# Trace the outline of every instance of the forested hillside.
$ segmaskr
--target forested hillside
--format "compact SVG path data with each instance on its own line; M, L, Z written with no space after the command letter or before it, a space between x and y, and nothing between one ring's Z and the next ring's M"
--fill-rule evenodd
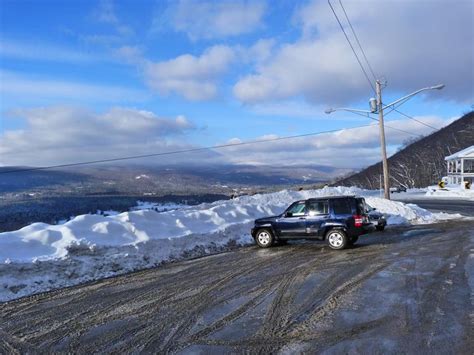
M444 128L407 146L389 158L390 177L391 185L402 185L408 187L423 187L437 183L442 177L446 175L446 164L444 160L445 156L452 154L474 144L474 110ZM373 189L380 188L380 176L382 173L382 164L379 162L353 175L338 181L335 185L356 186Z

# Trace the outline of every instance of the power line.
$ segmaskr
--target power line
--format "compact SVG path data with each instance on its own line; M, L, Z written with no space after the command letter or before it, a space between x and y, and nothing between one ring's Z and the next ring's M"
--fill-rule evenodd
M376 75L375 75L371 65L367 58L367 57L363 48L355 31L353 27L345 9L343 5L341 0L339 0L340 5L345 15L347 22L348 22L354 36L356 40L360 50L362 53L364 57L366 63L375 81L377 80Z
M356 58L370 86L374 92L376 91L374 86L371 81L357 54L350 40L345 31L343 26L336 13L332 5L329 0L328 1L328 3L344 35L352 50L352 51Z
M401 132L414 136L418 137L420 136L419 134L415 134L411 132L406 131L395 127L384 124L385 127ZM362 117L366 117L370 119L378 122L379 120L380 119L372 117L368 114L366 115L362 113L356 112L351 112L353 113L362 116ZM374 125L369 125L372 126Z
M426 123L411 116L404 113L400 111L395 108L393 108L393 110L402 115L425 126L435 130L436 131L439 129Z
M404 133L414 136L418 137L422 135L411 133L413 132L409 132L398 128L396 128L392 126L390 126L386 124L384 124L384 126L390 129L398 131ZM378 121L378 119L375 120Z
M38 167L0 171L0 174L34 171L77 166L120 161L152 157L189 153L208 150L248 145L271 142L293 139L330 133L346 130L350 130L372 126L373 125L363 125L354 127L309 133L297 135L273 138L272 139L256 140L245 142L219 145L204 147L187 149L165 152L147 154L122 157L87 161L74 163L70 163Z

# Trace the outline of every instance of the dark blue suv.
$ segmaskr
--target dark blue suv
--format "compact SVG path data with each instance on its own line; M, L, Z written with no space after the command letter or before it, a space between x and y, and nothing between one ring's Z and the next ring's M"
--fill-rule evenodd
M326 240L331 249L342 249L355 243L360 235L366 234L375 230L374 224L370 223L366 210L365 201L362 197L348 196L331 196L298 201L291 204L281 215L257 219L251 233L257 244L263 248L269 247L276 242L298 239L305 239Z

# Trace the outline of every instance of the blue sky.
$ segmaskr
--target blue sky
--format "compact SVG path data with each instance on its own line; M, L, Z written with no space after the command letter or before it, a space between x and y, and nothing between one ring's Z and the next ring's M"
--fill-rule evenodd
M333 106L348 106L367 109L367 98L373 95L326 1L190 1L9 1L1 0L0 55L0 164L32 165L61 163L92 158L109 157L191 146L202 146L352 127L375 123L365 118L345 113L325 114L323 109ZM446 83L446 89L417 96L402 107L404 112L439 128L470 109L473 102L473 4L469 1L343 1L377 76L387 78L384 101L388 102L422 87L440 83ZM304 147L317 147L323 139L308 141L301 145L289 142L269 148L255 148L222 153L223 159L238 163L273 163L266 155L275 155L275 163L297 164L305 161L343 166L362 166L378 160L377 139L370 128L363 143L348 134L345 141L324 137L334 149L320 154L306 152ZM392 112L387 118L393 126L425 135L431 130ZM355 163L352 159L329 159L344 148L360 150L364 157ZM387 130L391 152L407 137L400 132ZM91 132L89 127L99 127L111 133L104 141L104 132ZM384 20L378 16L376 4L384 3ZM78 157L76 146L91 146ZM106 141L108 149L99 151L93 147ZM341 18L341 9L335 6Z

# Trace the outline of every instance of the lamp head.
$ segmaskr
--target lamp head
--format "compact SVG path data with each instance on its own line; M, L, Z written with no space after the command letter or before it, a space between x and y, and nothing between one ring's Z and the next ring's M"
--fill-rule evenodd
M431 89L433 89L440 90L444 88L446 86L443 84L438 84L440 85L432 86Z
M324 111L326 112L324 113L329 114L335 111L333 108L329 108Z

